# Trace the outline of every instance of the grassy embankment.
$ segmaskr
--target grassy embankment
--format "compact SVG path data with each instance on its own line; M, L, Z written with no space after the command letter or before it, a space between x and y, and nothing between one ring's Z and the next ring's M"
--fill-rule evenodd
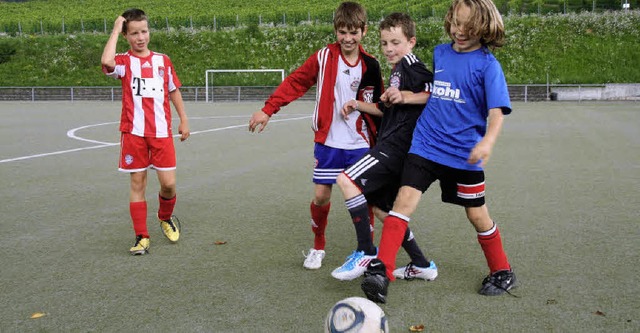
M546 83L548 74L551 83L640 83L640 67L636 65L640 55L636 39L640 32L640 11L538 16L505 16L508 44L494 53L503 66L509 84ZM165 32L153 30L150 48L170 55L185 86L204 86L204 69L237 69L282 68L289 72L299 66L313 51L334 40L331 25L300 25L285 27L261 27L250 25L246 27L218 30L202 29ZM108 36L103 33L47 35L32 34L19 37L0 37L0 86L111 86L117 83L101 74L100 55ZM414 52L430 65L431 51L436 44L448 41L443 32L441 19L424 19L418 23L418 43ZM377 27L371 26L365 41L365 48L380 58ZM239 77L226 76L215 84L272 85L265 76L254 76L262 82L238 82ZM122 39L118 50L123 51L128 47Z

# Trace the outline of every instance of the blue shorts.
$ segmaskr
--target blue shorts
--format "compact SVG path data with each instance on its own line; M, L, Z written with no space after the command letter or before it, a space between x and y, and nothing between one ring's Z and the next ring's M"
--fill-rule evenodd
M347 168L360 159L370 148L365 148L349 150L334 148L321 144L315 142L314 152L315 164L313 176L313 183L318 184L335 184L337 176Z

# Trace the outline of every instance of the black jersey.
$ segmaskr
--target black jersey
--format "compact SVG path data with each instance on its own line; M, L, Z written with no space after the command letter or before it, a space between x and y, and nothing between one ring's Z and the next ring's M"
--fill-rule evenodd
M380 103L380 108L384 115L379 129L377 146L383 151L387 151L406 154L411 146L412 137L416 122L421 113L424 108L425 104L404 104L394 105L387 107ZM396 64L392 70L389 79L389 86L398 88L401 91L411 91L415 93L426 92L430 93L433 80L433 73L427 69L423 62L411 52L403 57L401 61Z

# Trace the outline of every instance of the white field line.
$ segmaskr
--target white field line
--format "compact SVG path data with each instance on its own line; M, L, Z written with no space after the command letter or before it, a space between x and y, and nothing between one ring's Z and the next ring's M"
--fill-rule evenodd
M83 126L69 130L67 133L67 137L77 140L96 144L98 145L72 149L24 156L0 160L0 164L49 156L71 153L81 151L101 148L114 146L118 146L120 142L112 143L98 141L80 137L75 134L77 131L88 128L113 124L119 123L117 122L108 122L106 123L102 123ZM248 128L248 124L244 124L240 125L236 125L191 132L191 135L213 132L245 127ZM292 121L311 118L310 114L305 116L283 119L278 119L270 120L269 124L274 123ZM231 118L240 117L247 118L247 116L220 116L218 117L195 117L190 119ZM180 134L174 134L173 137L180 137Z

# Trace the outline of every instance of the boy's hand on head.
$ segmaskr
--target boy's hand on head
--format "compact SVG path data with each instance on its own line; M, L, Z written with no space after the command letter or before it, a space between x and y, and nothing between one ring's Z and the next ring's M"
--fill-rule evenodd
M467 162L471 164L475 164L481 161L480 167L484 167L486 165L489 159L492 152L492 145L485 140L481 140L472 150L470 154Z
M255 132L256 128L261 127L258 129L258 133L262 132L266 126L270 118L271 117L264 112L262 111L257 111L253 113L249 122L249 131L251 132Z
M126 19L122 16L118 16L118 17L115 21L113 29L113 33L119 34L122 33L125 22L126 24Z

